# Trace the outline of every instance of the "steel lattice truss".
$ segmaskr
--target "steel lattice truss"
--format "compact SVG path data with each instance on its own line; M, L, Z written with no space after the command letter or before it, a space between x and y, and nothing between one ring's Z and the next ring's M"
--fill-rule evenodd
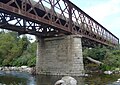
M96 42L102 43L102 44L114 46L119 44L119 39L114 35L110 32L104 27L92 18L83 11L68 0L0 0L0 28L4 28L10 30L16 31L22 34L32 34L38 36L44 37L57 36L63 35L78 34L82 36L84 38L86 38Z

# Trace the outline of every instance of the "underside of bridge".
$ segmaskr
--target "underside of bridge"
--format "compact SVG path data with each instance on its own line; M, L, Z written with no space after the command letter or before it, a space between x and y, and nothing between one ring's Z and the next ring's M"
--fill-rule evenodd
M37 62L36 67L38 75L39 74L60 75L72 75L79 76L83 74L84 73L84 69L82 53L82 47L94 47L100 44L108 46L113 47L117 46L119 43L119 39L100 24L75 5L71 2L68 0L0 0L0 28L1 28L18 32L20 34L31 34L36 36L38 41L37 56Z

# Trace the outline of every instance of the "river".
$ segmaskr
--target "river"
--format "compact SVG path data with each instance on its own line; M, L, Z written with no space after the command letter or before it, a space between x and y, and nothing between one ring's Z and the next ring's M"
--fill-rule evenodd
M61 79L62 76L53 76L37 75L31 75L27 73L15 72L16 71L10 72L6 72L0 71L0 85L54 85L54 84L57 80ZM96 74L92 74L87 77L73 77L77 80L78 84L79 85L120 85L120 82L116 81L120 78L120 75L112 75Z

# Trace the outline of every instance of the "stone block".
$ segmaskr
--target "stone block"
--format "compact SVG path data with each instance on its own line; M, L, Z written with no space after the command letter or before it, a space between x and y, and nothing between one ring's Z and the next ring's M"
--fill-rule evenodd
M49 38L45 38L43 39L39 38L38 42L37 55L36 72L39 74L58 75L69 75L73 76L71 75L77 76L83 74L81 73L84 69L82 53L81 36L75 35L70 35L68 36L57 37Z

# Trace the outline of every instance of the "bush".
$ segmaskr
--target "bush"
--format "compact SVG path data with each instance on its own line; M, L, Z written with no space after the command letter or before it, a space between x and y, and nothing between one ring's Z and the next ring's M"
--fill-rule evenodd
M102 70L104 71L111 70L112 70L112 67L105 64L104 64L99 67L101 71Z
M100 69L105 70L109 70L113 69L118 68L120 67L120 50L117 49L119 48L115 49L108 49L104 47L102 48L97 47L95 48L87 49L89 48L85 49L84 49L83 53L84 59L86 57L90 57L94 59L98 60L104 63L104 64L100 66Z
M97 47L95 48L88 49L90 48L88 48L84 49L83 54L84 57L90 57L97 60L101 61L109 54L107 54L109 50L107 48L103 47L104 48Z

